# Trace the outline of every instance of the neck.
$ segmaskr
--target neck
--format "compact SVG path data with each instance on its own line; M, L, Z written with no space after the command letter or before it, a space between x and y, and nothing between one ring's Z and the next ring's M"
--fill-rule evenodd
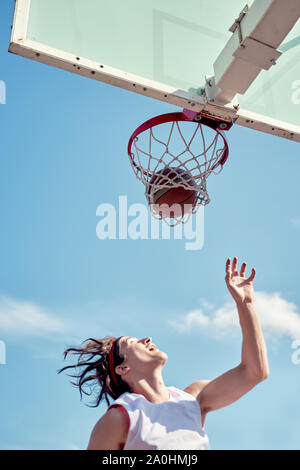
M156 371L153 375L145 377L145 376L134 381L134 385L131 392L143 395L147 400L153 403L162 403L168 401L170 395L168 390L164 382L160 371Z

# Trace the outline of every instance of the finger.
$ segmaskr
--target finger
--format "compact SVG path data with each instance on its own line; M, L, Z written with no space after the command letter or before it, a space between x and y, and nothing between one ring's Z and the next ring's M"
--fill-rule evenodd
M231 260L229 257L226 262L226 274L225 279L227 283L230 282L231 276Z
M252 282L254 280L256 273L256 271L254 267L252 270L251 276L250 274L249 278L246 279L247 282Z
M232 274L234 275L238 275L237 267L238 259L237 257L234 257L232 265Z
M229 273L230 275L231 271L231 260L229 257L226 262L226 273Z
M241 267L240 274L241 277L245 277L246 263L244 262Z

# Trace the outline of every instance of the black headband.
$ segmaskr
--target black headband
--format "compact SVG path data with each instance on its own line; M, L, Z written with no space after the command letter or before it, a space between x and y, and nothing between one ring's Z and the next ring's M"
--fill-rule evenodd
M115 368L116 366L118 361L119 355L119 342L122 337L122 336L114 340L113 340L111 348L109 352L109 368L110 374L115 384L118 385L118 379L115 373L114 367Z

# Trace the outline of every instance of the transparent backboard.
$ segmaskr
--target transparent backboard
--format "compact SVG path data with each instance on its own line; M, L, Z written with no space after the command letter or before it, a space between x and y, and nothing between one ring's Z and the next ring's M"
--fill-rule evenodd
M140 93L191 109L193 99L197 102L199 88L204 85L205 75L214 75L213 64L232 34L229 29L245 5L246 0L162 0L17 0L14 28L10 50L18 54L78 73ZM276 65L266 71L262 71L244 95L238 95L238 102L244 112L255 113L286 124L284 126L300 136L300 22L299 20L278 49L283 52ZM250 8L253 1L247 1Z

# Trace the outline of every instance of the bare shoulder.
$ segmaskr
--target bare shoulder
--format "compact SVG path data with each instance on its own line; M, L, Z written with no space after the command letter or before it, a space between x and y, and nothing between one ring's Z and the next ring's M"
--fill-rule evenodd
M123 408L118 407L110 407L107 411L98 421L93 428L87 450L122 450L126 441L128 430L128 422Z
M200 397L200 394L204 388L210 381L211 380L200 380L193 382L193 383L184 389L184 390L186 393L190 393L192 395L199 401Z
M197 400L199 404L201 413L201 418L203 428L204 427L207 411L202 405L201 402L201 393L204 389L211 381L209 380L199 380L194 382L183 390L186 392L194 396Z

